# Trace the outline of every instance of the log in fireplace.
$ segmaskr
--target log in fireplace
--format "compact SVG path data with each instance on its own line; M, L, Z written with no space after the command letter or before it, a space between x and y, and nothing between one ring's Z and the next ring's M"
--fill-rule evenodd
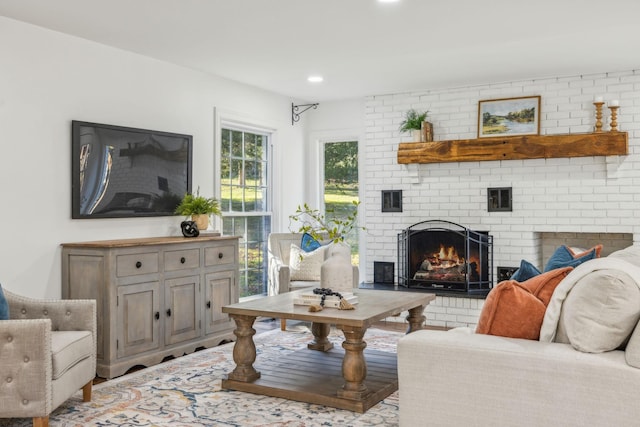
M493 247L492 236L486 231L475 231L449 221L437 220L429 220L412 225L398 234L398 284L405 287L472 294L486 295L493 285Z

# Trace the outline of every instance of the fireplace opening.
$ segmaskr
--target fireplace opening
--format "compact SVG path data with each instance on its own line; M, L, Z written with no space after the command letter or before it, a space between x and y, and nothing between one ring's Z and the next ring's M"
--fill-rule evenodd
M486 294L491 289L493 281L493 249L492 236L486 231L475 231L458 224L441 220L429 220L412 225L398 234L398 284L405 287L476 294Z

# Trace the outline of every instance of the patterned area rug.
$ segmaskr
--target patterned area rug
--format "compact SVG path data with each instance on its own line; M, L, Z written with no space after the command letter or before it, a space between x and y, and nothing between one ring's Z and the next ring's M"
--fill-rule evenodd
M300 427L321 426L398 426L398 392L394 393L363 414L317 405L221 389L221 380L235 367L232 356L233 343L201 351L95 385L91 402L83 403L80 392L52 413L49 426L79 427L96 426L272 426ZM276 358L281 354L303 348L313 338L308 329L303 326L291 331L274 330L254 335L259 358ZM367 348L396 353L396 344L402 333L369 328L365 336ZM31 426L31 419L1 419L0 426L23 427ZM336 346L340 346L343 338L342 332L332 328L329 338Z

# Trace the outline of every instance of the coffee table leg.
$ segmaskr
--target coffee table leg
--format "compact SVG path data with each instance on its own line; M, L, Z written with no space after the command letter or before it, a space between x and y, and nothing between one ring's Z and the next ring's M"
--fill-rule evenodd
M409 327L407 331L407 334L421 329L425 322L427 318L422 314L427 305L422 305L409 309L409 313L406 319L409 323Z
M308 349L322 351L327 351L333 348L333 344L327 338L330 331L330 324L312 322L311 330L314 337L314 341L308 344Z
M339 325L338 327L344 332L345 340L341 346L345 349L345 353L342 365L342 372L345 383L341 390L337 390L337 396L341 398L356 400L363 400L370 393L364 381L367 374L367 368L364 356L364 351L366 344L363 339L366 329L356 327Z
M232 372L228 374L228 379L245 382L251 382L261 377L260 373L254 369L253 364L256 358L256 348L252 338L256 332L252 327L256 317L252 316L236 315L230 314L237 326L233 333L238 337L233 349L233 358L236 364L236 368Z

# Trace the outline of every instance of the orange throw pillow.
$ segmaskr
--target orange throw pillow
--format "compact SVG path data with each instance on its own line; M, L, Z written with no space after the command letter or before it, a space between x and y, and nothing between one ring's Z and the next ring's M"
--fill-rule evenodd
M501 282L489 292L479 318L476 333L534 340L538 340L546 306L525 287L518 282L509 280Z
M555 288L561 281L573 268L566 267L541 274L521 283L513 280L503 281L490 291L485 302L479 318L476 333L534 340L538 340L542 323L547 305Z
M567 248L573 257L574 258L580 258L584 256L589 254L591 251L595 249L596 254L596 258L600 257L603 246L602 244L598 244L591 248L580 253L575 253L573 249L572 248L567 246Z
M520 283L540 300L547 306L555 289L558 285L573 269L573 267L568 267L560 268L552 270L534 277L523 282Z

